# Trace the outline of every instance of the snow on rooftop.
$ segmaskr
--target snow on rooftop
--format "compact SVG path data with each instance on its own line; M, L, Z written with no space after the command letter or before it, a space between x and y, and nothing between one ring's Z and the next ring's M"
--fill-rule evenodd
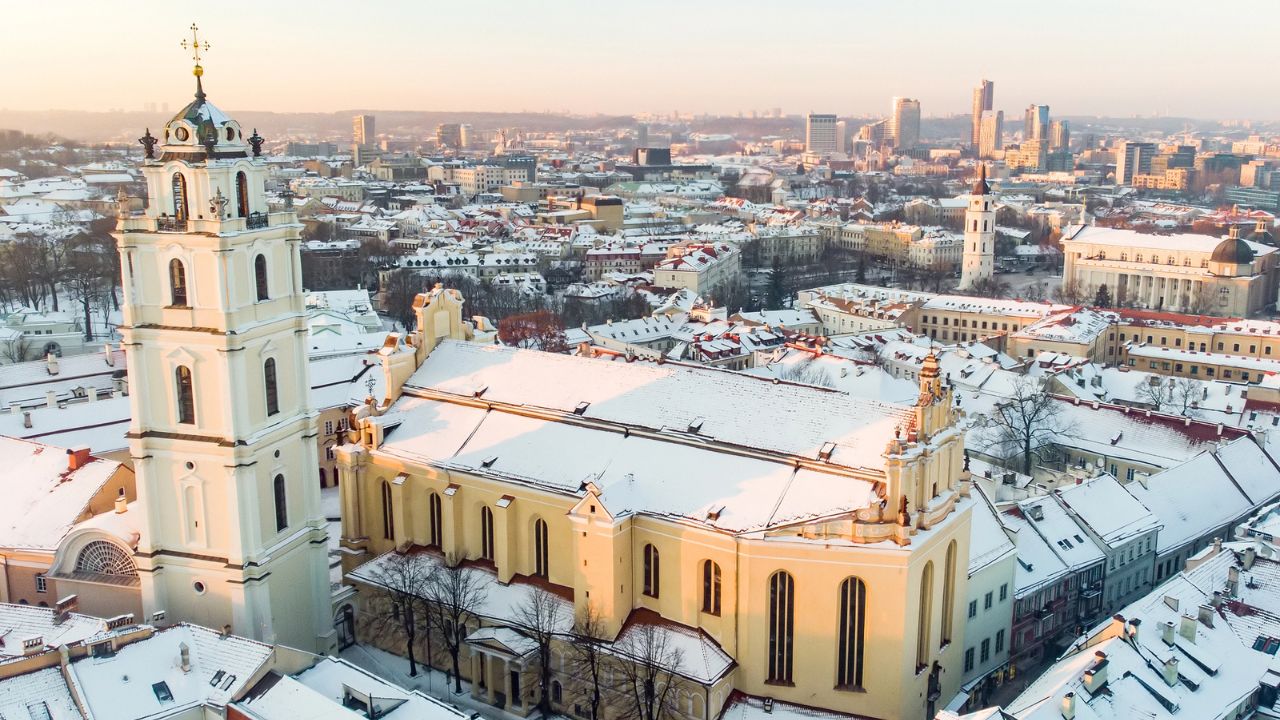
M4 494L5 502L0 504L0 547L54 551L76 522L86 514L90 500L120 468L120 463L96 458L74 471L69 470L68 452L65 448L0 436L0 457L4 458L6 472L0 482L0 491Z
M24 720L31 718L35 720L82 720L82 716L58 666L6 678L0 681L0 717Z
M1110 546L1115 547L1135 536L1156 529L1159 525L1158 520L1111 475L1103 475L1091 480L1057 491L1057 495L1070 510L1093 530L1095 534Z

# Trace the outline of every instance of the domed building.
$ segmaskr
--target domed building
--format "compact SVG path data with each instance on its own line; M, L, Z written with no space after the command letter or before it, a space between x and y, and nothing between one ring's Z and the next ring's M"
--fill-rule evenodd
M1194 234L1148 234L1126 229L1079 225L1067 229L1062 239L1064 258L1063 283L1073 282L1090 298L1104 285L1117 306L1211 315L1245 317L1255 315L1275 304L1279 278L1277 247L1261 241L1270 237L1263 227L1248 239L1240 238L1239 227L1232 227L1226 237Z

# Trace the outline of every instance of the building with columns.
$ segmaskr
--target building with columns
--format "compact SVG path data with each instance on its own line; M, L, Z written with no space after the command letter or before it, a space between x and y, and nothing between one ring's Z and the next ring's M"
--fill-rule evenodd
M995 204L986 177L986 164L980 167L980 174L971 190L968 201L968 208L965 214L961 288L971 288L976 284L992 279L994 272L995 234L996 222Z
M675 718L718 718L732 694L771 698L862 717L932 718L937 698L953 696L961 675L971 502L951 394L933 357L924 365L918 402L906 407L864 400L840 392L692 366L559 354L460 342L462 297L440 287L416 301L418 321L405 353L383 353L389 395L353 411L351 441L338 449L345 566L363 604L377 599L381 566L402 553L423 555L483 574L490 592L461 668L477 696L524 716L536 704L536 675L513 610L533 585L551 589L578 617L590 609L601 621L606 648L624 663L626 639L646 630L673 634L686 656L675 668ZM554 663L553 712L584 708L587 689L569 666ZM367 604L361 611L363 637L403 653L403 638L381 637ZM623 715L627 698L608 696L607 718ZM437 639L431 665L451 667Z
M1064 260L1063 283L1074 283L1091 298L1104 284L1114 304L1123 307L1237 317L1254 315L1276 302L1277 278L1277 256L1275 247L1242 239L1234 226L1227 237L1190 234L1146 234L1126 229L1079 225L1067 229L1062 238Z
M115 235L122 262L123 318L120 329L129 363L131 415L128 437L141 513L136 548L116 548L132 555L145 616L164 613L168 620L188 620L267 642L324 652L333 648L326 529L315 473L317 464L316 413L309 401L306 318L299 251L301 225L293 212L269 212L264 187L268 172L256 131L251 135L207 100L197 63L195 99L164 125L161 137L143 136L148 202L143 213L121 215Z

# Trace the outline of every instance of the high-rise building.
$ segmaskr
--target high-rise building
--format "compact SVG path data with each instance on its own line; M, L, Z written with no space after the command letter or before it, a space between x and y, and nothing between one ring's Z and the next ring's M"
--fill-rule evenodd
M994 82L983 79L979 86L974 89L971 126L972 133L971 138L971 145L976 151L980 146L982 114L992 110L994 101Z
M1050 146L1050 151L1065 151L1069 149L1070 141L1070 130L1069 121L1065 120L1055 120L1050 123L1050 130L1049 134Z
M1117 185L1126 185L1131 184L1135 175L1150 173L1152 161L1156 153L1156 144L1148 142L1123 141L1116 150L1116 167L1115 180Z
M359 145L372 145L375 141L376 134L375 129L375 116L371 115L357 115L353 117L353 143Z
M848 155L849 134L847 121L837 121L836 128L836 153L842 155Z
M980 131L978 147L978 153L981 158L994 158L995 152L1003 149L1003 111L987 111L981 114L980 123Z
M458 149L462 147L461 129L461 125L456 123L442 123L437 125L436 132L436 138L437 146L443 149Z
M649 147L649 127L647 123L638 123L636 130L636 147Z
M872 148L877 149L886 142L888 121L886 120L880 120L861 127L858 134L858 138L868 142Z
M831 154L837 152L836 131L837 116L833 114L821 114L809 113L806 119L806 151L810 153L823 154Z
M1050 109L1048 105L1031 104L1024 113L1023 140L1040 140L1047 139L1050 121L1049 116Z
M317 480L316 410L310 404L306 310L296 254L302 226L293 212L269 212L264 188L269 174L256 133L246 139L241 126L207 101L198 64L195 99L167 122L161 140L149 138L142 167L149 201L143 215L120 217L115 235L124 268L121 333L131 366L129 449L136 475L137 501L142 508L135 561L144 617L163 611L168 621L190 621L313 652L335 651L327 548L328 536Z
M994 268L995 230L995 215L994 206L986 178L986 165L982 163L979 177L975 182L970 194L965 217L961 288L971 288L980 283L993 277Z
M892 110L886 140L900 151L907 151L919 144L920 113L920 105L918 100L910 98L893 97Z

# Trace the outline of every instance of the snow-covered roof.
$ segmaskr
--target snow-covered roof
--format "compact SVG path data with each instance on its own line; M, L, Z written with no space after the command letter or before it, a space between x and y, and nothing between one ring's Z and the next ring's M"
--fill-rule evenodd
M0 489L6 500L0 504L0 547L54 551L74 524L86 516L89 502L121 467L119 463L91 457L88 463L74 470L69 469L68 449L8 437L0 436L0 457L4 458L6 472L0 482Z
M1125 489L1114 477L1105 474L1098 477L1058 491L1056 495L1069 510L1081 521L1088 525L1095 535L1112 548L1118 547L1134 537L1159 528L1158 519Z

